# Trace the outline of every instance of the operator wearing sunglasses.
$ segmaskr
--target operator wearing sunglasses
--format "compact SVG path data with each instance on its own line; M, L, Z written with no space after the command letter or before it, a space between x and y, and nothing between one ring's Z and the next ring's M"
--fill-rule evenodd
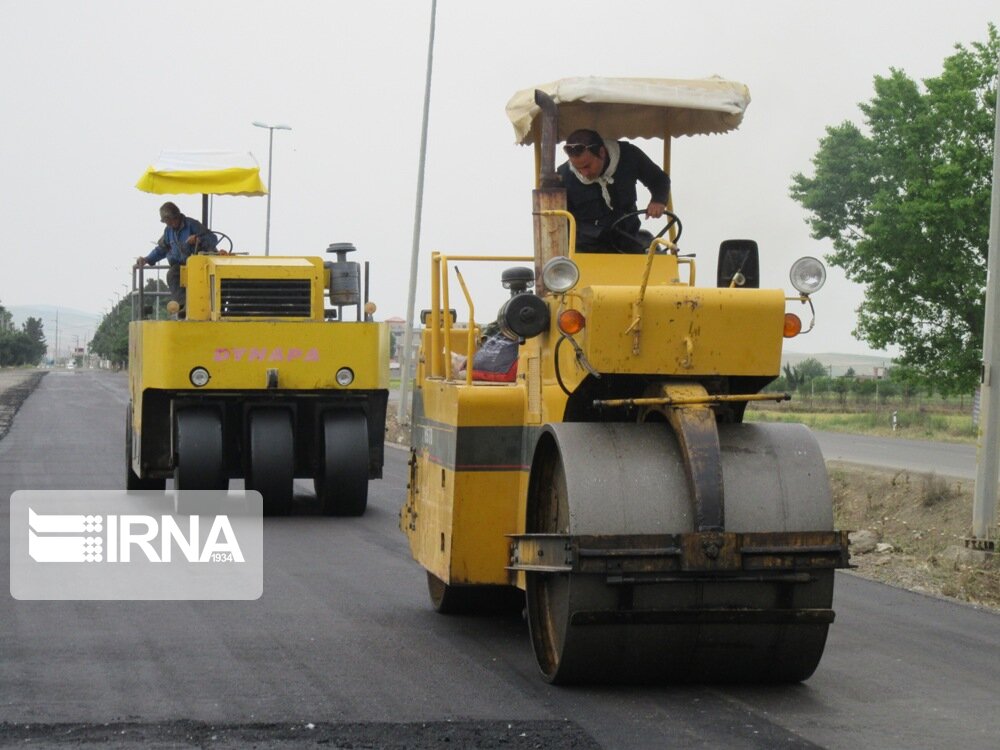
M661 217L666 207L670 185L669 176L637 147L627 142L605 140L596 131L581 129L570 133L563 148L569 160L557 169L567 193L568 209L577 221L577 251L588 252L641 252L645 249L642 243L626 235L635 236L641 227L638 216L623 220L614 231L609 231L612 224L623 215L637 210L636 182L640 182L649 190L651 197L645 213L651 218Z

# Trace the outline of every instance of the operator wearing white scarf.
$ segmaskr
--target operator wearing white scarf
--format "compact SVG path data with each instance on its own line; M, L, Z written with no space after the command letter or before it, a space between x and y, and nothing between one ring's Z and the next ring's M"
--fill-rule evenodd
M631 239L639 231L640 223L638 216L625 217L637 211L636 185L640 182L649 190L651 198L645 212L651 218L661 217L666 209L670 186L669 177L641 150L628 142L607 140L593 130L577 130L569 135L563 148L569 159L557 169L567 193L567 207L577 221L577 250L601 252L638 252L636 242Z
M569 162L571 171L583 184L588 185L596 183L600 186L602 196L609 209L614 209L607 185L614 183L613 177L617 168L620 157L620 147L618 142L602 139L607 153L607 165L603 172L592 179L584 175L573 165L572 160Z

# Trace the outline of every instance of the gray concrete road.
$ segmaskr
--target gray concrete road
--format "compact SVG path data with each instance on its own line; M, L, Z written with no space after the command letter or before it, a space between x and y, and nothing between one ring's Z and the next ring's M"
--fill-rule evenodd
M159 747L286 747L316 743L352 747L859 748L1000 747L996 675L1000 673L1000 615L838 574L835 604L838 614L818 673L802 685L773 687L553 688L539 679L521 618L443 617L429 610L423 572L411 561L396 519L405 488L405 452L389 449L385 478L372 484L369 512L359 520L316 516L304 483L297 516L265 520L265 594L255 602L23 602L3 595L0 606L0 745L44 747L155 745ZM123 484L123 424L127 390L124 376L87 372L51 373L25 403L0 447L0 556L8 557L8 497L17 489L121 488Z

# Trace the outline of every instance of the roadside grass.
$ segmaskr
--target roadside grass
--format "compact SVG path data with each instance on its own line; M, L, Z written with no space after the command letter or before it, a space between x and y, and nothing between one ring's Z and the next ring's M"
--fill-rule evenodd
M977 429L969 413L939 413L920 410L884 409L877 412L841 412L798 410L779 408L758 408L751 404L746 410L745 421L768 422L801 423L818 430L947 442L974 443L977 438ZM892 420L896 413L896 427L894 430Z

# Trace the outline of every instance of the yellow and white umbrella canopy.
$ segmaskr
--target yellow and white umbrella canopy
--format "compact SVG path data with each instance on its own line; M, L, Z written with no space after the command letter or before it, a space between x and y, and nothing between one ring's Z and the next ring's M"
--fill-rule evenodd
M260 196L268 194L260 176L259 166L251 152L198 151L162 151L154 164L150 165L136 184L139 190L156 194L190 194Z

